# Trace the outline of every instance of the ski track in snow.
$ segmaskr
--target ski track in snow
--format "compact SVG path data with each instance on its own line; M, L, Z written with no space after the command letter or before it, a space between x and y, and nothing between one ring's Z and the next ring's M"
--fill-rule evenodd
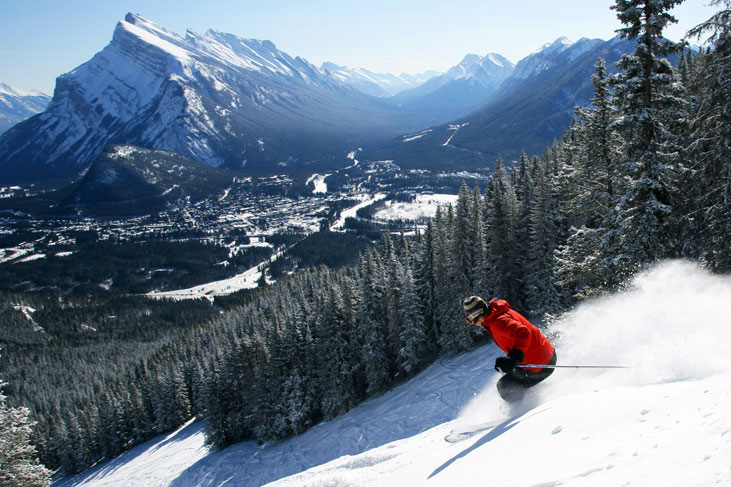
M276 444L240 443L222 451L210 452L204 448L200 423L192 423L175 433L150 442L81 475L56 483L56 487L85 486L233 486L324 487L416 485L438 486L495 485L502 487L667 486L688 487L731 486L731 417L727 414L731 399L731 361L724 338L731 326L727 303L731 302L731 276L712 276L693 264L672 260L640 275L626 292L582 304L553 324L560 364L627 364L631 369L558 369L548 380L532 389L522 404L510 408L499 399L493 386L499 375L491 368L499 350L489 344L461 356L441 359L412 380L334 420L320 424L304 434ZM498 424L456 444L443 441L447 434L476 428L493 420Z

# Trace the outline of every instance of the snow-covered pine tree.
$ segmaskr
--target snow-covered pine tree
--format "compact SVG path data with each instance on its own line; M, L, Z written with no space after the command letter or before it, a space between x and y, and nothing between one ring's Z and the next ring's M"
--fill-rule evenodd
M667 12L683 0L617 0L613 7L624 27L618 30L621 36L637 42L634 54L623 56L617 64L621 71L612 78L616 97L620 102L620 118L615 124L626 143L624 157L626 172L632 179L632 185L621 200L620 214L604 241L603 249L605 272L617 284L636 272L641 266L672 254L678 244L671 225L673 213L673 190L679 169L678 146L682 124L685 119L683 88L674 75L672 66L664 56L678 51L679 47L663 37L662 32L668 23L677 21Z
M30 439L34 423L30 418L30 411L26 408L13 408L8 406L2 390L5 383L0 380L0 487L41 487L50 485L51 471L39 462L35 447L31 444Z
M610 210L617 202L616 195L625 188L620 184L617 166L621 156L623 141L613 127L618 117L615 99L610 90L606 64L603 58L599 58L595 66L595 72L592 76L592 83L594 87L594 95L591 101L593 109L589 111L578 111L584 130L579 132L580 143L585 147L585 158L579 162L580 168L580 178L586 191L580 196L580 204L586 211L586 225L590 228L606 227Z
M473 284L473 294L483 295L487 295L487 277L485 274L486 267L485 262L486 257L485 236L485 227L484 204L483 196L477 184L476 183L472 191L471 212L471 218L473 222L473 227L475 243L474 253L475 251L473 275L475 280Z
M422 307L426 330L430 341L434 345L436 345L439 332L437 328L434 316L435 312L435 297L434 256L433 245L434 233L432 221L430 218L423 234L420 238L415 258L413 271L415 282L416 291Z
M397 373L402 377L409 377L419 370L431 357L429 341L421 309L421 304L416 292L416 286L411 269L407 267L403 274L403 281L401 287L401 291L399 311L401 316L400 321L399 338L401 346L396 357Z
M699 56L692 74L690 87L696 101L691 115L689 143L686 152L690 160L689 169L686 177L688 192L688 216L685 220L686 237L690 244L685 253L694 256L700 255L714 269L721 272L731 272L731 211L731 120L731 41L731 0L713 0L710 4L722 7L711 18L690 30L688 34L691 38L708 35L706 42L713 46L713 50Z
M113 394L105 393L98 400L97 412L98 416L95 421L99 430L98 434L101 457L105 459L111 459L123 450L129 438L129 433L124 431L123 420L123 413L117 397Z
M454 208L448 204L443 210L441 208L436 212L434 229L436 233L433 247L435 268L435 317L440 331L439 344L442 351L447 352L462 352L471 348L473 344L468 330L464 323L461 307L461 303L464 298L465 290L457 288L457 268L455 250L455 231L456 225Z
M488 277L489 283L488 288L492 290L492 295L508 300L514 308L519 309L523 308L522 275L522 270L520 248L517 243L519 219L519 203L510 176L505 169L502 160L498 159L488 185L485 195L486 241L486 268L485 273Z
M527 254L525 258L525 269L524 282L526 311L534 317L559 312L559 297L554 280L555 261L554 254L558 244L559 233L557 226L557 199L552 190L552 178L547 166L548 158L542 158L536 168L533 192L527 225L528 231Z
M530 230L529 225L534 189L534 179L536 175L536 168L538 163L535 157L531 160L523 150L522 150L517 170L512 171L514 186L518 203L518 220L516 244L522 247L519 252L524 258L522 264L526 266L528 257L529 258L527 246L529 239ZM521 274L525 275L529 270L524 267Z
M380 258L377 252L369 248L359 260L359 272L362 285L362 299L359 311L358 330L358 335L362 344L360 361L364 366L364 373L367 395L375 395L385 392L391 383L391 376L389 359L386 353L385 329L386 315L383 306L383 297L386 291L384 284L385 279Z
M617 195L627 188L620 183L617 165L621 160L623 140L612 126L618 118L616 103L610 91L605 62L600 57L595 65L595 73L592 77L594 92L591 108L577 108L577 116L562 144L563 164L559 187L561 210L571 226L566 240L556 254L557 261L556 276L567 298L579 299L599 290L603 287L609 277L603 276L599 251L603 237L609 230L611 222L616 221L619 216L614 213L618 200Z
M455 212L455 220L452 251L454 258L454 267L455 279L452 284L457 288L459 294L466 295L474 294L479 282L479 277L477 273L477 260L480 254L481 240L475 219L475 214L472 208L473 198L464 180L459 191Z
M388 291L384 297L384 303L386 307L386 313L387 319L386 328L387 332L385 336L388 356L394 362L400 348L400 342L399 337L401 326L401 316L400 303L403 291L402 288L404 277L404 268L396 252L394 247L390 247L389 252L383 254L383 262L385 266L386 278L385 287Z

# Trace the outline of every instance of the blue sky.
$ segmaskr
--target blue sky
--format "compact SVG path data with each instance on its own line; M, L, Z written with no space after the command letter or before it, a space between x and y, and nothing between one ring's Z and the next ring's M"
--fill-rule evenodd
M381 72L416 73L431 69L443 71L456 64L468 53L484 54L496 52L515 62L562 35L574 41L582 37L609 39L620 26L610 0L371 0L366 1L334 0L128 0L3 0L0 4L0 81L22 89L35 89L51 94L57 76L71 70L89 59L110 42L116 24L128 12L135 12L182 36L188 28L200 32L214 29L248 38L267 39L292 56L300 56L319 66L324 61ZM716 9L707 6L708 0L687 0L672 12L680 22L667 31L667 37L677 41L691 28L712 15Z

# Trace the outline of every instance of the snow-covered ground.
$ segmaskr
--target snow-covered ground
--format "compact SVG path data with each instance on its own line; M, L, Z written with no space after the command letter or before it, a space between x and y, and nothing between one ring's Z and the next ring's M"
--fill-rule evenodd
M351 217L356 218L358 210L386 197L387 195L383 193L378 193L372 196L360 195L359 196L362 200L360 203L342 212L340 218L330 227L331 231L344 231L345 219Z
M204 447L200 423L192 423L173 434L152 441L76 477L57 482L56 486L257 486L269 483L276 486L321 487L420 485L433 486L492 485L503 487L594 486L730 486L731 478L731 358L726 337L731 329L731 277L710 275L692 263L672 261L639 275L627 292L583 304L551 326L561 364L628 365L629 369L559 369L545 382L534 388L521 405L509 409L498 397L493 386L499 375L491 368L498 350L488 345L461 356L439 360L416 378L332 421L319 425L303 435L275 444L241 443L221 451L209 451ZM443 440L448 433L474 429L487 421L497 425L454 444Z
M380 220L416 220L421 218L434 217L437 207L456 203L458 196L447 194L418 194L413 202L397 202L392 200L387 203L386 207L376 212L375 219Z
M308 185L312 182L314 186L312 193L314 194L321 193L328 193L327 184L324 180L331 174L322 175L318 174L314 174L306 181L306 185Z
M262 269L268 264L273 262L283 254L284 249L281 249L276 252L267 260L241 273L229 278L198 285L190 288L168 291L164 291L150 292L145 295L151 298L168 299L195 299L204 298L211 299L216 296L220 296L229 295L235 292L245 289L252 289L257 287L262 274Z

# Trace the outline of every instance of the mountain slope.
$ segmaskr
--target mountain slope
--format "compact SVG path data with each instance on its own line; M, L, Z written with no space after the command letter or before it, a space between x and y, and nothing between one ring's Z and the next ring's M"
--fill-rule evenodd
M481 57L475 54L467 54L460 63L441 75L432 78L414 89L403 91L391 98L390 102L402 108L419 114L432 124L445 122L463 116L490 97L511 74L515 66L511 62L499 54L491 53Z
M156 213L168 206L194 203L223 190L230 185L234 175L227 171L208 167L171 152L159 150L155 151L133 146L113 145L106 148L89 167L81 179L65 192L69 192L58 205L58 211L101 216L112 216Z
M497 350L492 344L458 357L442 359L414 379L332 421L318 425L302 435L274 444L241 443L220 451L209 451L204 447L200 423L193 423L173 434L163 436L80 475L57 482L56 487L145 485L172 486L262 485L271 482L279 486L430 485L571 486L663 485L676 487L723 485L729 478L728 458L731 453L731 421L726 412L731 396L731 360L721 339L731 325L726 306L731 296L731 276L714 276L688 262L666 262L636 277L625 293L582 304L550 327L562 364L630 364L631 369L558 369L551 378L531 391L530 397L519 407L506 408L493 388L497 377L492 367ZM442 439L453 430L469 430L491 420L497 425L456 444Z
M412 135L397 138L366 153L365 157L375 160L389 159L404 168L423 167L431 169L474 169L492 166L498 156L509 160L518 158L522 149L531 154L538 154L560 137L569 126L576 106L587 106L593 94L591 79L596 61L600 56L605 59L610 70L614 70L614 64L624 53L631 52L634 47L630 42L617 38L607 41L584 39L572 44L563 37L520 61L515 67L513 73L488 100L469 115L448 123L434 127L425 135L416 139Z
M108 143L121 143L171 151L212 166L253 171L272 171L276 166L292 169L313 162L334 166L333 156L347 153L353 145L415 129L421 125L414 117L408 117L343 83L300 58L293 58L277 49L271 42L247 39L215 31L199 34L192 31L181 37L137 15L129 14L117 25L111 43L86 63L58 78L53 100L45 112L17 125L0 137L0 182L29 181L73 176L90 163Z
M21 90L2 83L0 83L0 134L1 134L17 123L43 111L51 100L49 96L39 92Z
M634 44L618 37L606 42L596 39L583 39L553 54L550 50L556 43L549 46L549 52L544 51L537 55L530 56L516 66L515 77L506 82L502 91L482 109L461 121L470 124L451 141L456 145L497 155L496 147L505 158L517 158L522 148L533 154L539 153L556 139L560 138L569 126L576 106L587 106L593 94L591 79L596 61L600 57L604 58L610 72L616 72L615 63L620 59L622 54L632 52Z

